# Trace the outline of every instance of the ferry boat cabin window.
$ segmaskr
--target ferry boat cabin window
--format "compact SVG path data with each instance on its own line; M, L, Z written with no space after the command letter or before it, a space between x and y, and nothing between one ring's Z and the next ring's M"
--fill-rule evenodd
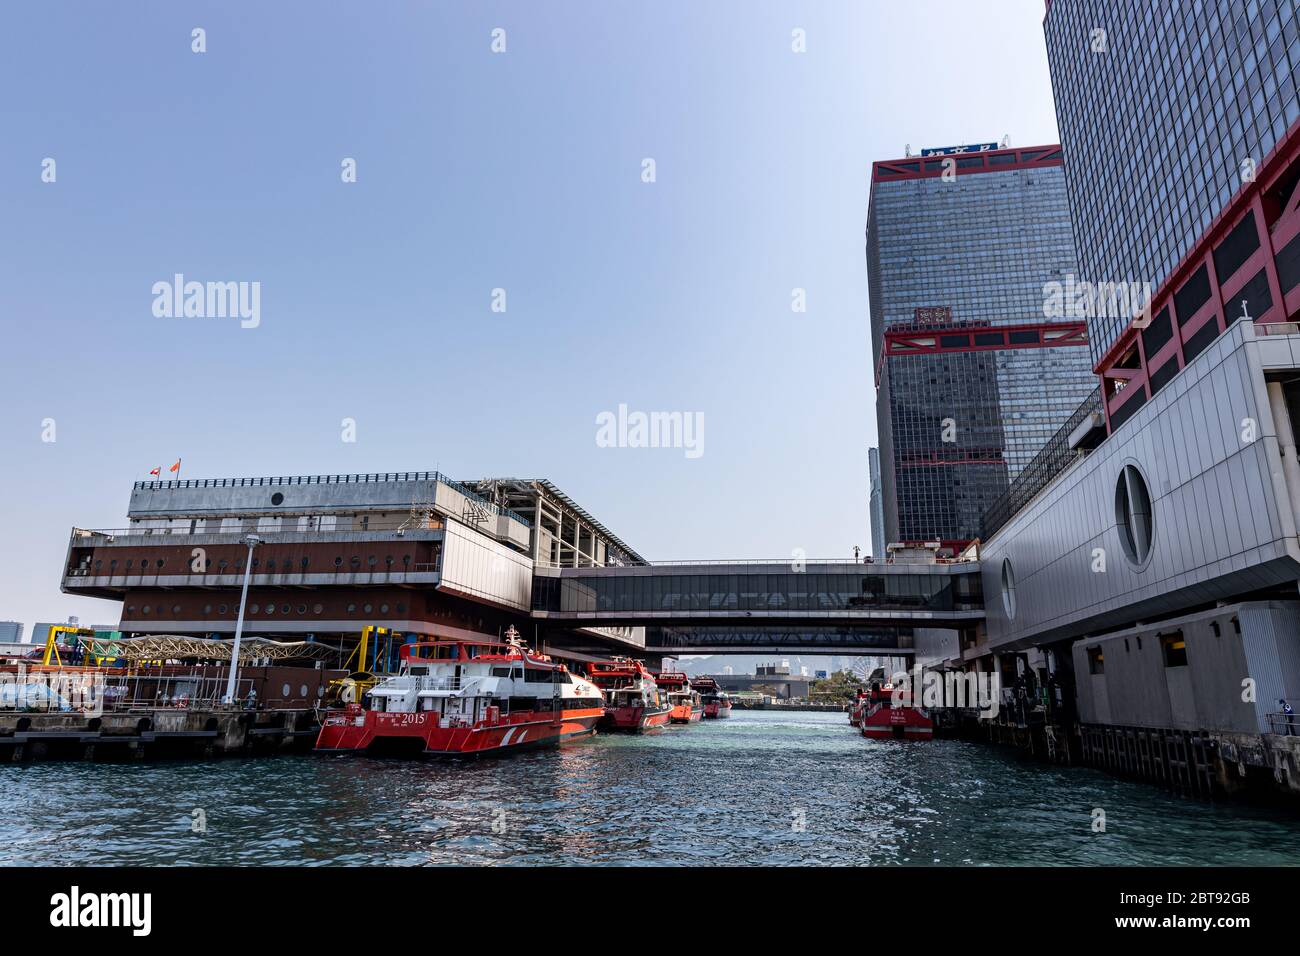
M491 676L498 678L509 678L512 676L511 672L511 668L507 666L503 667L499 666L491 667Z
M530 668L525 668L525 681L531 683L551 683L553 680L553 671Z

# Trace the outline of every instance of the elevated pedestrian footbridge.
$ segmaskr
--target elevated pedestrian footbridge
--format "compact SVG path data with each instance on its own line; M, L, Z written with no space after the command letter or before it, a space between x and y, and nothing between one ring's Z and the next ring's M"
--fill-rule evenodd
M978 562L893 563L874 564L855 561L711 561L565 569L535 568L532 595L532 615L535 620L567 626L647 626L646 650L667 653L749 653L776 648L841 653L909 654L915 628L972 629L984 616Z

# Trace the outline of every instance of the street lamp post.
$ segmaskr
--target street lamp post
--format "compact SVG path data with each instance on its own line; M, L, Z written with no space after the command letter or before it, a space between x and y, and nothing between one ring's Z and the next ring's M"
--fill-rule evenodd
M227 686L223 702L227 704L233 703L235 697L239 657L247 596L251 575L254 549L262 543L258 536L250 534L243 539L248 551L238 613Z

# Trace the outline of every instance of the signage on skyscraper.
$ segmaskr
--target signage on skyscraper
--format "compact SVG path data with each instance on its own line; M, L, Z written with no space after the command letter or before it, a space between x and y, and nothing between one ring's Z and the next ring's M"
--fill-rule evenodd
M921 157L990 151L999 149L999 143L993 143L985 143L950 146L935 148L925 148L921 150Z

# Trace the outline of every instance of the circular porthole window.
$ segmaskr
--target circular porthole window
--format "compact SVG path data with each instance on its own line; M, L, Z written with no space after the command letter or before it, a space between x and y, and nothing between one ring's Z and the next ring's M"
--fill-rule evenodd
M284 500L284 494L277 492L271 496L271 503L276 506L281 505Z
M1117 481L1115 497L1115 518L1119 533L1121 546L1130 564L1141 569L1151 556L1154 529L1151 498L1147 484L1141 473L1135 465L1124 465Z
M1009 620L1014 620L1017 608L1016 597L1016 586L1014 570L1009 558L1005 558L1002 564L1001 573L1001 593L1004 610Z
M287 699L290 698L292 691L291 685L287 683L282 685L282 696Z

